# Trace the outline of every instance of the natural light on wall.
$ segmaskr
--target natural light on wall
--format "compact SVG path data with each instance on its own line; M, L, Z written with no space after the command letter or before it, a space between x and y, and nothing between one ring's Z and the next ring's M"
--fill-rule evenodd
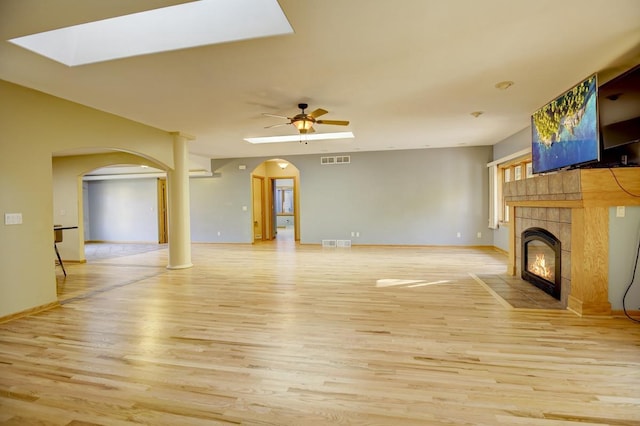
M21 37L9 40L10 42L68 66L75 66L141 55L234 41L293 33L293 31L277 0L202 0L98 21Z
M311 134L278 136L246 138L243 140L254 144L288 142L305 142L315 140L347 139L354 138L353 132L337 132L335 133L315 133Z

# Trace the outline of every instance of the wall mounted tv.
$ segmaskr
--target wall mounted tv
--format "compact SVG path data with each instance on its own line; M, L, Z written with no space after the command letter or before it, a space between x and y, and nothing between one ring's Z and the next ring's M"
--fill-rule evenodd
M596 75L593 75L575 86L534 113L531 118L532 138L532 165L534 173L542 173L559 169L572 167L599 160L600 149L598 119L598 91Z
M599 87L598 100L600 126L602 145L605 150L631 143L640 141L640 65L624 73Z

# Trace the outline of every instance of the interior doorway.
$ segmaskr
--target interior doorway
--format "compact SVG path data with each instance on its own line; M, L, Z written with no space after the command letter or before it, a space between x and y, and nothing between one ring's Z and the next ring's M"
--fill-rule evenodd
M253 230L254 242L281 240L288 240L294 242L300 240L300 213L299 170L291 163L282 159L271 159L262 163L255 168L252 173ZM260 229L259 239L257 229Z
M295 224L296 222L296 216L295 178L270 178L271 186L271 194L273 201L272 215L273 233L274 237L278 239L291 239L296 240Z

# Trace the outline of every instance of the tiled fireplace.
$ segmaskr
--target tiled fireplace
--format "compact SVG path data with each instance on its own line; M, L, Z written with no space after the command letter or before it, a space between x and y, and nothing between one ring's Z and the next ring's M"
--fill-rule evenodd
M555 207L525 207L515 208L516 240L515 244L516 254L516 275L528 281L522 274L527 269L523 267L527 262L523 255L524 242L523 237L524 232L534 229L542 229L558 240L560 248L560 260L556 262L547 256L546 261L553 261L555 266L559 263L560 267L556 274L555 267L553 280L558 279L559 291L553 293L546 291L561 301L566 308L571 286L571 209Z
M523 265L523 236L527 231L540 230L558 240L559 256L547 264L549 252L537 245L531 247L535 254L545 253L544 268L553 265L554 283L559 272L559 292L553 296L559 298L563 306L579 314L611 314L611 308L608 297L609 207L619 205L640 205L640 200L631 196L621 188L633 193L640 193L640 169L636 168L612 169L591 169L564 171L506 183L504 187L504 195L510 210L509 274L521 277L528 267Z
M531 227L522 232L521 237L521 276L524 280L529 282L557 299L561 299L562 279L562 263L561 259L562 245L559 239L544 228L535 227Z

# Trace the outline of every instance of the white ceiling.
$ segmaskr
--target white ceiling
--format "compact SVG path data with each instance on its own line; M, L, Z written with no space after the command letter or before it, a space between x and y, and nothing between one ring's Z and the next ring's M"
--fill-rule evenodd
M185 132L197 138L189 144L192 153L214 158L273 156L312 153L491 145L528 126L531 112L594 72L601 72L601 82L640 62L640 0L631 0L278 0L295 34L240 41L72 67L68 67L11 44L7 39L86 22L181 3L173 0L0 0L0 78L165 130ZM242 138L296 133L292 126L264 129L281 121L261 114L296 115L298 102L309 103L309 111L320 107L330 111L323 119L351 120L350 127L316 125L317 132L354 131L355 140L251 145ZM507 90L496 90L495 84L508 79L516 83ZM485 112L475 119L472 111Z

